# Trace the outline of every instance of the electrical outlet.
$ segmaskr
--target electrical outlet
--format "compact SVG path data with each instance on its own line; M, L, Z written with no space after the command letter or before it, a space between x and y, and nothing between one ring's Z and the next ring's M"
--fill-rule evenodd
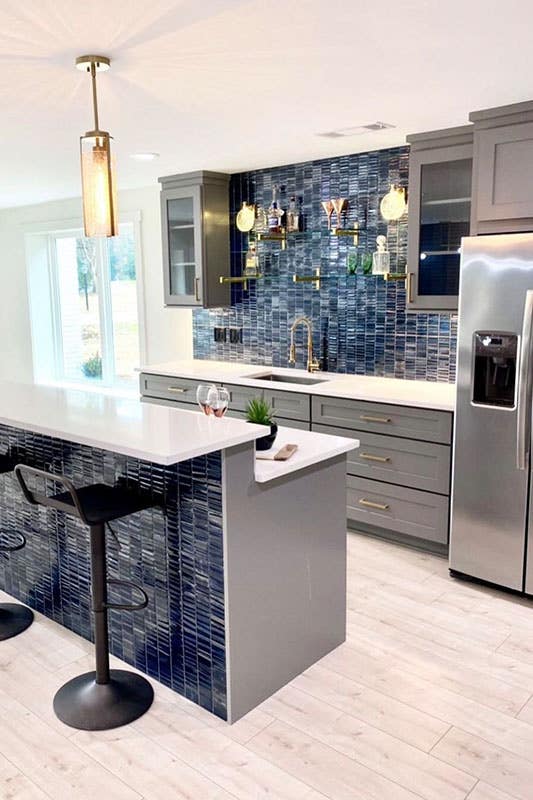
M223 343L227 341L226 328L222 327L214 326L214 341L218 343Z
M229 328L229 337L230 343L235 344L242 344L243 338L243 332L242 328Z

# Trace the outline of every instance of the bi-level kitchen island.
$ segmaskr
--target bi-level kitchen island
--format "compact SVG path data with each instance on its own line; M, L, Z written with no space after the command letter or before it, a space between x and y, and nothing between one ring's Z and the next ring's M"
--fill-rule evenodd
M300 431L281 432L280 439L298 442L299 450L288 462L260 462L255 460L255 439L264 434L264 428L233 419L217 419L182 410L144 404L135 399L32 385L1 383L0 388L0 453L13 453L20 462L69 478L77 488L91 483L125 484L151 496L151 507L112 524L117 539L108 538L109 577L140 583L149 596L149 606L141 612L112 611L110 619L110 652L222 718L234 722L299 673L344 641L346 600L346 453L358 445L355 440ZM0 530L23 533L27 547L0 562L0 589L86 638L91 638L90 560L87 530L75 517L27 504L12 473L0 479ZM127 589L112 588L114 602L132 602Z

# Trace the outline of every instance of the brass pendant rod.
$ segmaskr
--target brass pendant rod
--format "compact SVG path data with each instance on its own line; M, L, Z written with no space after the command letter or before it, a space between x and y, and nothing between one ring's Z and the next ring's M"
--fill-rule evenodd
M90 66L90 70L92 85L92 93L94 116L94 130L98 132L99 128L98 105L97 98L96 73L96 66L94 62Z

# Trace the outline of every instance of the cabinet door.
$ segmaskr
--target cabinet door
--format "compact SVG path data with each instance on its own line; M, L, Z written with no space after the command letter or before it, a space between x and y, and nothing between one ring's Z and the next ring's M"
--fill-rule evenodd
M200 185L161 191L165 304L176 306L202 306L202 191Z
M461 239L470 233L471 186L472 182L472 145L466 144L410 153L410 173L408 251L408 267L407 272L411 273L408 294L408 308L415 310L456 310L458 305L458 297Z
M476 131L475 142L477 163L476 168L476 203L475 216L481 232L511 232L515 230L531 229L531 220L533 216L533 121ZM514 220L516 224L497 226L487 226L482 223L499 220ZM529 219L525 226L519 221Z

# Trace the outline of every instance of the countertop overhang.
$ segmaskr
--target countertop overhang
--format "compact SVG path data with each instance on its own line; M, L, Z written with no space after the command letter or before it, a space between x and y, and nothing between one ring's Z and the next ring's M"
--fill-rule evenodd
M454 411L456 388L455 384L427 381L321 372L311 375L303 370L254 365L238 362L225 362L197 359L189 359L142 366L139 372L178 378L186 378L261 388L265 389L269 387L278 391L296 392L314 396L334 397L447 411ZM304 385L285 381L281 382L260 380L260 376L270 372L281 374L286 379L292 377L309 377L324 380L312 385Z
M179 462L255 440L264 435L264 427L229 418L217 419L191 411L142 403L140 399L110 396L92 392L20 383L0 382L0 424L6 425L168 466Z

